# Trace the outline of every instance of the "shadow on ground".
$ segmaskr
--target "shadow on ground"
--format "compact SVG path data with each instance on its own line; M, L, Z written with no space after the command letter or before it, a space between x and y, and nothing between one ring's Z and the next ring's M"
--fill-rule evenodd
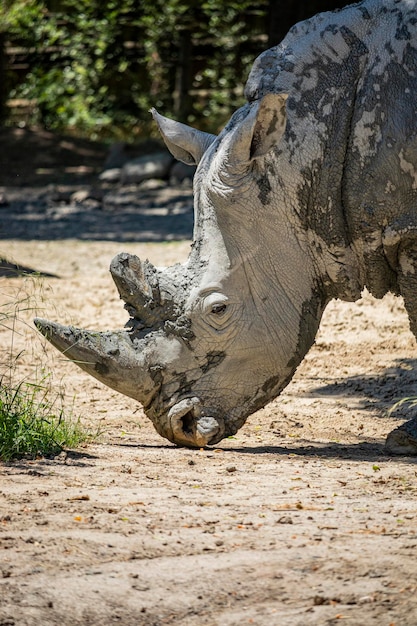
M81 208L73 205L66 205L45 208L24 199L19 200L19 205L11 203L5 208L0 209L0 239L41 240L54 240L77 239L85 241L152 242L187 240L192 237L194 219L191 192L187 195L180 191L172 201L167 201L160 210L162 214L158 215L159 207L143 208L133 205L111 211ZM171 210L170 204L177 204Z
M109 147L102 143L67 135L58 135L43 129L33 129L6 127L0 129L0 186L42 186L52 183L82 183L98 173L102 167Z
M14 278L19 276L32 275L36 275L41 277L60 278L56 275L51 273L45 272L41 272L32 268L26 266L20 265L10 262L5 259L0 258L0 277L10 278Z
M109 146L79 138L56 135L43 130L33 131L22 129L1 129L0 142L2 149L0 156L0 239L41 240L57 240L74 239L98 241L143 242L156 242L191 239L194 219L193 210L193 195L190 186L172 185L165 181L150 181L137 185L125 185L100 181L98 175L103 170Z
M358 409L372 411L379 410L393 418L410 419L417 414L417 359L405 359L397 358L395 367L387 368L383 374L372 374L347 377L330 384L319 386L311 390L306 396L317 398L325 396L337 396L356 399Z

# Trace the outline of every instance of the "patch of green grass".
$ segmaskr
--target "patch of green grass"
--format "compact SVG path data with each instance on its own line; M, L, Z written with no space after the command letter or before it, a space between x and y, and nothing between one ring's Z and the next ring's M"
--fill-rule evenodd
M25 350L16 351L15 346L17 334L21 334L20 326L24 324L27 333L28 324L23 320L25 313L32 314L37 308L32 295L28 296L19 291L14 297L7 300L5 304L0 304L0 326L3 330L2 341L7 337L0 351L0 413L0 461L5 462L20 458L33 458L56 455L64 448L74 448L97 438L100 433L87 429L73 413L72 405L68 406L68 401L62 391L54 391L50 380L51 376L38 361L39 355L33 355L37 363L31 376L32 380L19 376L19 362ZM35 282L35 292L39 292L39 283Z
M5 462L18 458L35 458L41 456L52 456L57 454L65 447L74 448L95 438L96 435L86 429L80 422L80 418L75 418L72 413L63 405L58 397L51 401L49 386L41 383L27 383L23 382L16 387L0 384L0 460Z

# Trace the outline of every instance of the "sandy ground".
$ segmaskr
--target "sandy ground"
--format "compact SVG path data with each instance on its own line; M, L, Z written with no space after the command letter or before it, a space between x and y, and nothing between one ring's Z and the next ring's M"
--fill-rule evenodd
M29 375L42 363L52 369L56 387L64 382L69 399L74 396L74 412L105 430L99 443L46 460L22 461L0 466L0 625L78 624L283 625L331 624L346 620L348 624L417 625L417 464L413 458L390 458L383 453L384 436L406 416L404 409L385 416L395 400L416 393L416 349L400 300L388 296L380 303L367 296L355 304L333 303L327 308L317 341L283 395L250 418L241 432L211 449L194 451L177 448L160 438L135 402L111 391L60 357L31 327L32 311L19 313L29 324L19 326L14 349L25 348L18 362L19 372ZM40 279L0 278L2 303L13 293L34 293L39 313L62 322L100 329L121 327L127 318L107 270L111 257L123 249L162 264L186 258L188 242L163 244L66 241L10 241L2 242L10 258L60 277ZM4 327L0 333L2 349L11 338Z
M98 442L56 457L0 465L0 626L79 625L95 624L208 626L301 626L345 623L354 625L417 626L417 458L387 457L383 447L386 434L414 413L409 403L388 413L398 399L417 395L417 350L400 300L390 296L379 302L366 295L356 304L333 302L328 306L315 344L281 397L251 417L238 434L210 449L195 451L177 448L158 436L136 402L111 391L65 360L34 330L31 319L36 315L97 330L122 327L127 318L107 270L111 259L117 252L130 251L159 265L186 259L189 241L158 242L166 236L129 235L126 208L108 212L94 208L88 213L69 208L52 209L47 200L43 209L11 211L6 197L0 218L0 256L57 277L34 278L0 277L0 311L28 293L30 300L21 306L12 348L17 357L15 377L37 378L44 367L53 372L52 387L65 386L68 402L87 424L98 425L103 432ZM0 325L0 362L4 362L11 347L11 331Z

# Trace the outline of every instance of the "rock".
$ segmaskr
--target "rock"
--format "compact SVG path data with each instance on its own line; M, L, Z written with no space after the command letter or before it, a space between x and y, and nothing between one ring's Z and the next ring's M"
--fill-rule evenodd
M103 182L114 183L119 182L121 178L121 172L122 172L121 168L110 168L112 169L107 169L100 173L98 179Z
M103 168L103 170L120 169L128 162L136 158L159 152L163 149L163 145L159 140L151 139L147 139L135 144L124 142L116 142L110 146Z
M90 197L89 192L90 194L90 190L86 189L80 189L73 193L70 198L71 202L77 203L81 203L88 199Z
M126 142L116 142L110 147L103 169L106 170L121 169L123 166L130 158L127 151L127 146Z
M139 157L130 161L124 165L121 171L121 180L122 184L139 183L145 180L155 178L167 178L174 158L166 151Z
M167 183L161 180L155 179L148 179L139 184L139 188L140 192L147 191L161 190L167 187Z
M81 205L88 209L95 209L100 207L103 198L103 194L101 190L93 188L86 188L78 190L71 195L70 201L72 204Z
M417 418L414 417L389 433L387 436L385 446L385 450L388 454L397 455L402 455L417 456Z
M52 183L48 186L46 194L46 199L48 204L66 203L70 201L72 190L65 186L56 185Z
M7 197L5 193L4 192L0 192L0 208L4 208L9 206L9 202Z

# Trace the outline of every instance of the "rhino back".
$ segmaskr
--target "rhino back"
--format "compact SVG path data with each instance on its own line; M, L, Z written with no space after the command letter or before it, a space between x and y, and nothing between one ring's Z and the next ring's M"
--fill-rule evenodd
M386 259L383 242L384 230L391 225L416 222L417 156L415 139L416 111L413 101L417 86L416 22L417 18L416 4L407 0L366 0L335 12L322 13L293 27L281 44L262 54L255 63L246 86L246 96L250 102L269 92L289 92L286 158L292 171L298 174L297 191L299 210L305 228L315 232L329 247L350 248L354 250L358 265L359 284L367 286L375 296L380 297L390 290L398 293L395 270Z

